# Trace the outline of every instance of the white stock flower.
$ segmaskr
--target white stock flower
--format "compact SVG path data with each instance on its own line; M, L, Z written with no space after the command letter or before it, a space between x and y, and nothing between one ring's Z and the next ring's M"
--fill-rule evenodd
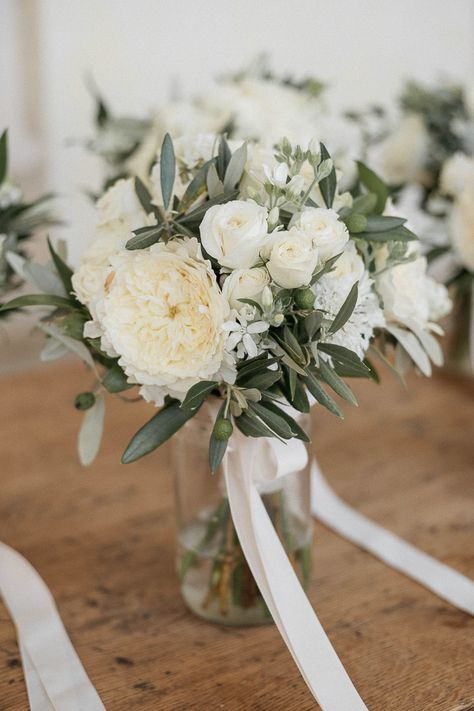
M340 253L342 253L349 239L349 234L346 227L339 217L335 210L323 208L305 207L302 212L292 218L290 225L291 228L305 235L313 240L313 244L318 248L319 257L320 261L324 262Z
M266 208L251 202L236 200L219 205L215 205L208 209L200 226L200 233L203 246L207 253L218 261L220 265L232 269L249 268L255 265L259 258L259 253L267 238L268 227L267 222L268 212Z
M308 285L318 262L318 250L312 237L294 228L287 231L274 232L270 237L262 252L263 256L268 259L266 266L274 282L284 288L296 288Z
M440 189L442 193L456 197L465 190L474 188L474 159L462 153L458 152L453 155L444 163L440 177Z
M421 117L415 114L410 114L403 118L396 129L385 139L373 149L370 162L382 175L389 183L399 184L416 180L422 171L429 152L429 135Z
M246 305L238 299L250 299L259 304L264 287L270 283L270 278L267 269L259 267L248 269L237 269L230 273L225 279L222 289L223 294L227 299L231 308L239 311Z
M423 256L416 256L413 260L386 267L387 252L385 247L379 249L376 258L376 266L381 272L376 278L376 289L382 300L384 313L387 322L399 324L410 328L413 324L420 329L429 330L430 324L448 313L450 309L450 301L445 287L427 275L427 259Z
M465 268L474 273L474 185L468 189L464 190L455 201L448 220L448 229L452 245L456 254Z
M97 318L102 332L102 346L109 354L118 356L120 364L131 381L142 385L141 395L159 405L167 393L182 400L190 387L199 381L214 378L221 367L227 334L222 327L229 314L229 307L218 286L209 262L203 259L197 240L193 238L154 244L149 249L133 251L122 250L110 258L111 266L104 295L96 305Z
M353 242L349 242L343 253L336 262L332 270L319 279L312 288L316 297L315 306L326 312L326 320L328 324L334 319L355 282L358 282L358 300L353 312L342 328L335 333L326 335L326 341L343 346L353 351L362 359L370 345L375 328L381 327L386 323L376 295L373 289L373 283L365 267L363 260L358 253Z

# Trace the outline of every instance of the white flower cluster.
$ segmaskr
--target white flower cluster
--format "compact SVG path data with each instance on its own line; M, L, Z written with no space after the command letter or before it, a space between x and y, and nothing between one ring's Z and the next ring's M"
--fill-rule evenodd
M272 348L271 327L279 327L287 317L283 295L300 290L314 294L314 308L324 312L323 329L328 329L327 340L347 348L363 358L373 339L374 330L395 322L404 328L431 329L431 323L443 310L443 294L436 293L425 277L426 265L422 257L394 267L381 248L375 276L370 273L337 210L324 207L318 187L309 206L302 197L312 188L301 161L297 162L299 170L290 178L286 165L274 161L256 166L257 147L249 155L236 199L213 204L203 211L196 235L173 233L167 239L135 251L124 247L136 229L154 225L157 216L146 212L136 194L134 179L120 180L97 202L99 221L95 242L85 252L72 279L77 298L88 307L93 320L86 324L85 337L100 337L102 350L116 358L131 383L140 383L142 396L160 406L167 394L182 400L191 386L204 379L234 383L238 362ZM215 154L216 137L205 135L193 142L183 138L176 151L177 167L185 154L189 166L194 165L188 176L176 171L175 192L182 195L199 166ZM343 327L332 335L329 328L355 283L359 285L357 305ZM167 219L173 220L173 212L162 205L158 170L155 165L148 180L151 201ZM291 204L291 217L282 223L279 213ZM333 163L314 168L326 175ZM253 195L259 192L259 200L249 198L249 185L253 182ZM341 200L336 191L335 203L350 203L350 197ZM262 191L255 190L257 171ZM259 156L267 156L266 151L258 146Z

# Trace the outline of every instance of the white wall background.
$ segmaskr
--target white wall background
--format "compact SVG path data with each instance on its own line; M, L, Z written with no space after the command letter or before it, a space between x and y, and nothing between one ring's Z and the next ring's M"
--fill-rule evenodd
M264 50L270 54L275 70L299 75L312 74L332 84L335 103L348 106L391 99L407 76L430 80L443 75L469 82L474 68L474 1L468 0L317 0L253 0L0 0L0 126L10 124L16 175L42 189L54 189L62 195L62 209L69 226L61 230L78 246L87 239L91 215L87 201L76 194L83 186L100 183L98 163L78 146L70 147L71 139L85 137L90 131L93 107L84 79L91 72L115 110L140 115L169 96L174 87L184 93L203 90L216 74L240 68Z

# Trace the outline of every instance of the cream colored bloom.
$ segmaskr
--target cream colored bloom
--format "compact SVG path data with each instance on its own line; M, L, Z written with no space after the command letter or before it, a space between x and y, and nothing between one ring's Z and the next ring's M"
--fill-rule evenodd
M440 188L443 193L447 195L456 196L465 190L474 188L474 159L462 153L458 152L453 155L444 163L440 177Z
M318 262L318 250L312 237L294 228L287 231L279 231L270 236L270 240L263 250L263 256L268 258L266 266L274 282L284 288L296 288L308 285Z
M128 233L147 224L147 216L141 205L135 192L134 179L131 178L127 179L120 179L112 185L96 203L99 224L102 224L114 222L124 232Z
M318 249L319 257L320 261L324 262L340 253L342 253L349 239L349 234L345 225L339 218L336 210L323 208L305 207L302 212L294 216L290 223L291 228L310 238Z
M451 306L446 288L427 275L427 259L423 256L418 256L413 260L384 269L386 258L386 248L381 248L376 259L377 270L382 270L376 280L376 289L383 302L384 314L387 322L396 323L410 327L414 324L422 329L428 328L431 323L436 321L449 312Z
M264 287L270 283L270 278L267 269L260 267L248 269L236 269L227 276L224 282L222 290L224 295L227 299L231 308L239 311L246 305L238 299L250 299L259 303Z
M450 237L454 250L462 263L469 271L474 272L474 184L471 187L463 191L454 203L448 222L448 229Z
M82 253L79 266L75 271L72 278L73 289L80 302L93 310L94 304L104 293L104 284L110 268L110 257L125 246L127 239L131 236L128 231L124 231L121 225L115 221L111 223L99 226L96 231L96 240Z
M102 346L108 353L119 356L119 363L131 381L142 385L141 394L159 405L167 393L182 399L191 386L201 380L210 379L218 374L224 355L224 348L227 335L222 326L229 315L229 307L219 288L209 262L203 259L197 239L192 238L156 244L145 250L132 251L122 250L110 259L111 269L107 278L105 294L96 306L99 324L102 330Z
M267 222L268 212L266 208L251 202L236 200L212 207L208 209L200 226L201 241L206 252L217 260L221 266L233 269L243 269L253 267L258 260L260 251L268 237L267 235L268 229Z
M399 184L416 180L422 171L429 152L429 136L421 117L415 114L410 114L403 118L395 131L391 134L373 150L370 163L378 170L386 180L394 184Z

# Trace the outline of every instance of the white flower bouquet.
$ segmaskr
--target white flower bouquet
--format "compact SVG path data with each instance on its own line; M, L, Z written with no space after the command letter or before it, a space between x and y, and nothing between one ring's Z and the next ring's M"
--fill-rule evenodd
M25 259L24 247L27 240L39 229L56 223L49 209L50 195L44 195L31 202L26 202L23 198L21 189L9 179L8 162L8 135L6 129L0 137L0 298L20 286L23 280L28 279L30 268Z
M474 264L474 106L472 92L459 85L446 83L430 87L412 81L408 83L400 99L401 117L392 129L386 129L382 140L374 141L369 153L383 176L394 187L394 197L400 210L407 216L422 241L434 275L450 287L455 302L448 341L449 361L465 371L473 372L474 366L473 284Z
M388 188L367 166L360 162L351 193L342 191L340 175L323 143L313 140L306 149L283 139L274 150L209 134L172 140L168 133L148 175L118 180L97 202L98 224L92 245L84 251L79 266L73 271L50 244L52 265L30 265L29 274L41 292L15 298L0 309L4 312L33 305L46 310L38 323L48 337L41 356L50 361L72 351L86 363L94 377L90 389L76 397L76 407L85 413L78 441L82 464L90 464L99 449L106 393L120 394L136 386L139 395L159 408L132 438L121 459L128 464L151 452L180 431L175 459L186 500L177 501L186 521L179 532L178 564L183 595L190 608L207 619L234 624L253 624L273 618L316 698L322 693L332 708L365 708L329 643L302 590L309 577L311 534L307 451L303 443L309 440L304 416L314 402L342 418L340 399L357 404L346 378L378 378L372 356L403 372L410 364L429 375L432 362L441 363L437 320L450 306L445 288L426 275L426 263L404 218L389 214ZM202 473L216 485L209 500L193 484ZM309 634L315 649L305 641Z

